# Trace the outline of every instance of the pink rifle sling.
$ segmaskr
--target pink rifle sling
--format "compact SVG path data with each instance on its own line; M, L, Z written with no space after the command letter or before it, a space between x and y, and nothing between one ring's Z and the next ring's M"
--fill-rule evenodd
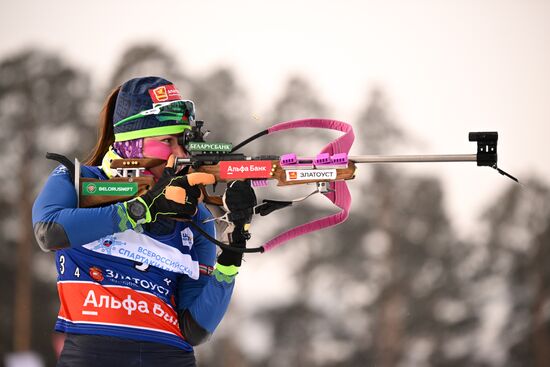
M338 224L346 220L349 214L349 210L351 205L351 196L349 190L345 181L337 181L331 183L331 188L333 192L323 194L342 210L338 213L309 222L288 230L265 243L262 247L268 251L292 239L305 234ZM303 119L276 124L268 129L269 134L280 131L296 128L319 128L335 130L344 132L344 134L324 147L320 153L328 153L332 155L339 153L348 153L354 141L354 137L353 128L348 124L337 120L319 119Z

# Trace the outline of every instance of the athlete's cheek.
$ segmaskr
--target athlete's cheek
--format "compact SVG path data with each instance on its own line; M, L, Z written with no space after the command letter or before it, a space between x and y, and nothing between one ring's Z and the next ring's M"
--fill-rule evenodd
M151 139L146 139L144 142L143 153L144 157L151 158L157 158L167 160L172 153L172 149L170 145L157 140Z

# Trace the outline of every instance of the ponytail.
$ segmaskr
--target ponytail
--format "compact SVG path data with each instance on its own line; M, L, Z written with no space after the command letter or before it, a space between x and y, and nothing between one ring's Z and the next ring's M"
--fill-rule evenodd
M94 166L98 166L102 164L102 160L109 148L114 142L115 138L112 117L113 119L114 110L119 91L121 87L119 86L113 90L107 98L100 113L99 120L99 138L93 149L86 159L83 163L85 165Z

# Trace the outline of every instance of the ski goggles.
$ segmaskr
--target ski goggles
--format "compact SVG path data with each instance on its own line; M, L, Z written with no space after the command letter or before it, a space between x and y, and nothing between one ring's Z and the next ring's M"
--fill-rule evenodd
M195 110L194 103L189 100L176 100L178 101L164 102L155 104L152 109L142 111L136 114L123 119L114 124L114 128L126 123L132 121L145 117L153 115L161 122L168 121L178 121L182 120L187 122L188 124L195 119Z

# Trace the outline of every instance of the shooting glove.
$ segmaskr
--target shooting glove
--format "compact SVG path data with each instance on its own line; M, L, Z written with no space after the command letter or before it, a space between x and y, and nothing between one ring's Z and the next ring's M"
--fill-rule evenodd
M186 175L179 175L175 173L173 166L174 159L171 155L162 175L153 187L148 192L141 196L124 203L128 217L134 228L138 224L153 223L162 216L179 219L185 219L191 217L196 213L198 203L201 198L201 192L198 184L212 184L216 181L213 175L205 173L193 173Z
M253 215L254 208L257 204L256 194L248 182L240 181L234 181L229 183L223 197L224 208L229 212L229 219L234 223L235 227L232 235L231 246L239 248L246 248L247 231ZM243 253L227 250L223 250L217 260L218 264L225 266L229 266L233 265L239 267L241 266Z

